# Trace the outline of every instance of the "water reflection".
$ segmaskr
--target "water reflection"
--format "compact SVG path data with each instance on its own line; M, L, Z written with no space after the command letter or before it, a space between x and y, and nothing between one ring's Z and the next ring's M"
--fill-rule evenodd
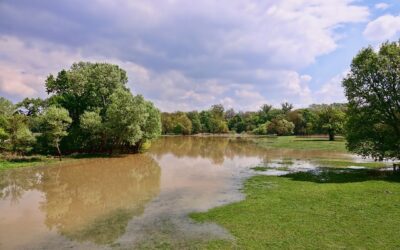
M152 158L146 155L135 155L126 157L107 159L93 159L83 160L57 167L9 171L1 173L1 198L0 209L7 206L16 207L20 198L24 196L24 192L41 191L41 196L36 195L37 199L31 203L39 203L38 208L44 215L44 223L50 231L55 231L66 238L79 242L88 241L98 244L108 244L113 242L124 233L129 220L133 217L143 213L145 205L159 193L160 185L160 168ZM16 218L13 222L6 219L4 214L0 218L11 226L24 224L24 216ZM5 236L11 232L0 226L0 235ZM14 243L0 236L1 243L6 246L7 241L10 245ZM34 230L38 225L24 225ZM15 212L21 212L17 208Z
M249 168L268 161L272 167L283 168L279 163L284 159L293 159L293 165L300 164L303 168L308 166L307 159L318 157L338 158L349 157L340 154L314 151L278 150L267 150L256 145L252 140L244 139L208 137L164 137L155 142L147 154L127 156L116 158L85 159L57 166L20 169L0 172L0 249L19 249L23 248L36 249L57 249L76 248L80 249L117 248L128 249L137 247L156 248L161 243L176 248L186 248L193 242L230 238L230 234L216 224L198 224L188 218L187 214L196 211L204 211L213 207L242 199L244 195L239 191L243 179L254 173Z
M209 137L198 137L194 136L190 137L178 136L172 136L170 137L162 137L151 147L151 153L159 157L169 153L179 158L184 157L198 157L211 159L214 164L222 164L225 159L232 159L237 156L248 157L262 157L266 163L271 159L284 158L302 159L325 158L350 158L352 156L336 152L313 150L309 150L275 149L266 149L255 144L253 139L249 138Z

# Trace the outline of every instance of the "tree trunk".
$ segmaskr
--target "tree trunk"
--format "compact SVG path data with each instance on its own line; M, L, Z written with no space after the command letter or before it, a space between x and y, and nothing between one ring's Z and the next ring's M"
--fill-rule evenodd
M62 162L62 156L61 151L57 142L56 146L58 153L60 162L61 160Z
M329 134L329 141L334 141L335 139L335 135L333 131L330 131Z

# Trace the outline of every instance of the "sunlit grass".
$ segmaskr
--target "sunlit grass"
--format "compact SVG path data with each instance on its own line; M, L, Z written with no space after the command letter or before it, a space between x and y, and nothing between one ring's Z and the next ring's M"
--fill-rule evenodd
M267 148L280 148L302 150L319 150L328 151L343 152L347 152L345 145L345 140L341 137L337 137L335 141L330 141L326 138L320 137L308 137L286 136L278 136L280 137L266 138L261 138L256 140L256 143L260 146Z
M323 159L315 161L317 164L323 167L350 167L352 166L370 168L379 168L388 167L389 165L388 163L382 162L357 162L341 160L334 160Z
M200 222L214 222L226 228L236 239L230 245L223 248L228 249L234 248L241 249L341 249L345 248L354 249L400 249L400 220L396 219L400 217L400 180L399 175L370 170L349 170L345 172L328 170L322 173L316 174L312 172L290 174L284 177L256 176L249 179L245 184L244 191L247 197L243 201L212 209L208 212L191 214L191 217ZM215 246L210 242L210 248Z

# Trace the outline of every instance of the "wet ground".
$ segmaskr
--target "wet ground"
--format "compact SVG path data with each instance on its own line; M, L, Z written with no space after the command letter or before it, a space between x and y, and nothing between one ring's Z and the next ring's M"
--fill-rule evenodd
M84 159L59 165L10 170L0 172L0 249L94 249L151 247L162 242L167 242L171 245L184 246L194 241L206 241L212 239L232 239L229 233L223 228L215 224L199 224L191 220L187 215L192 212L205 211L210 208L239 200L244 198L240 190L243 179L256 173L275 175L284 174L289 172L313 169L317 167L312 160L317 158L356 160L353 156L331 152L286 150L282 149L268 150L258 147L251 140L243 139L203 137L163 137L154 144L148 153L110 158ZM253 170L254 166L269 166L259 173Z

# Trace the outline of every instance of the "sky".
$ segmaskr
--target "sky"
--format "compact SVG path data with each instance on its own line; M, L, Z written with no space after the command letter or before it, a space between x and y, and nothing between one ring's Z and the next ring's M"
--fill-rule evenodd
M375 1L357 0L207 0L198 1L178 0L56 0L0 0L0 95L16 102L26 97L46 97L44 82L47 76L68 68L77 61L106 62L117 64L128 72L128 86L134 94L140 94L152 101L163 111L205 109L214 104L222 104L227 108L239 110L257 110L263 103L271 104L277 107L283 102L293 103L296 107L306 107L313 103L346 102L340 82L349 70L352 58L362 48L370 45L377 49L383 41L397 41L400 36L400 0Z

